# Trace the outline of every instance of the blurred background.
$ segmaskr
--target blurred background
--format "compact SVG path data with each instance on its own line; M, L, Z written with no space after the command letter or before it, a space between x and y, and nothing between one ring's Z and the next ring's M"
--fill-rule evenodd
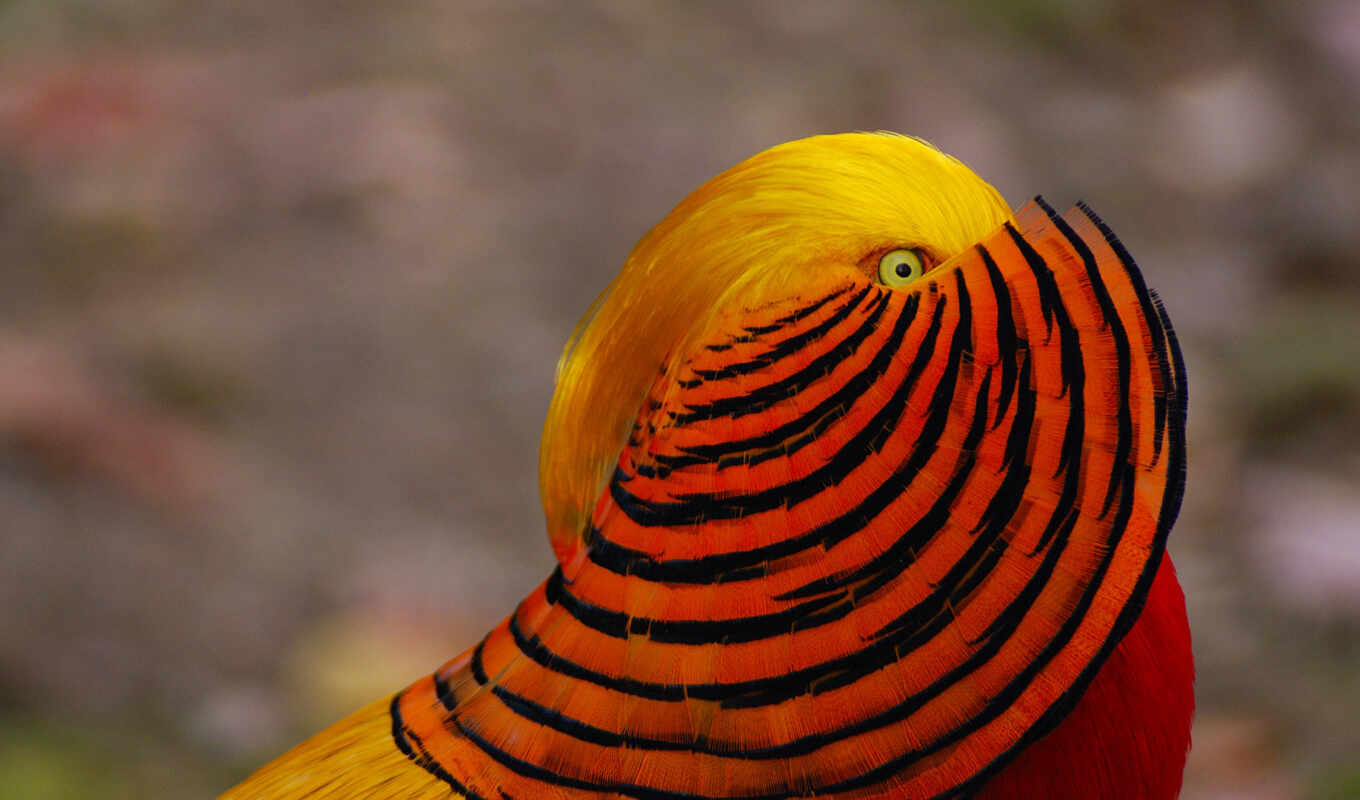
M557 355L574 323L646 229L710 175L769 145L819 132L885 128L922 135L971 164L1017 206L1040 191L1061 208L1084 198L1119 232L1167 303L1185 346L1192 386L1189 496L1170 545L1187 592L1198 662L1199 711L1184 797L1274 800L1360 798L1360 156L1360 3L1338 0L1118 4L1098 1L600 3L299 0L0 0L0 796L26 799L210 797L304 734L434 668L495 623L551 569L536 491L536 449Z

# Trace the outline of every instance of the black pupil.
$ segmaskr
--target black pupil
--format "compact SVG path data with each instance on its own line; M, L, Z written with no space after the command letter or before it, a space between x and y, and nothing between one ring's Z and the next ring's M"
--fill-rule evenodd
M895 268L896 274L900 277L904 278L909 277L912 271L912 267L910 263L906 261L900 261Z

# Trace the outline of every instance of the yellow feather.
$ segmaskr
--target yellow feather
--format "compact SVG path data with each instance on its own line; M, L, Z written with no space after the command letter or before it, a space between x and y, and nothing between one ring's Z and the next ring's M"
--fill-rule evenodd
M312 737L260 769L244 782L222 795L218 800L352 800L357 797L373 800L460 800L462 796L407 757L394 744L389 706L391 697L369 705Z

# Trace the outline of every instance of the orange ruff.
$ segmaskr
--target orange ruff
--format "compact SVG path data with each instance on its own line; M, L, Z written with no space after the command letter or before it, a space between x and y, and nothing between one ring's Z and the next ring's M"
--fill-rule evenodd
M321 776L308 785L315 796L516 798L707 800L747 798L1173 797L1179 786L1193 701L1185 609L1164 549L1183 485L1185 393L1179 351L1164 312L1117 241L1084 205L1059 216L1038 198L997 230L905 286L890 289L851 267L832 267L778 295L724 303L675 352L663 354L613 471L579 536L555 536L559 569L476 647L390 699L383 782L368 794L344 794L325 781L349 768L341 748L273 765L232 797L302 796L297 788L270 793L270 776L293 776L300 760Z

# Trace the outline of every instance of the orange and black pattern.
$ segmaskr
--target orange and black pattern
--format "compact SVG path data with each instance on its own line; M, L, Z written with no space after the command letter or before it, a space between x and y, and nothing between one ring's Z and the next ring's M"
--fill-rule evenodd
M391 703L394 741L411 758L467 798L628 797L668 800L812 797L962 797L1062 719L1138 614L1158 566L1183 483L1184 380L1176 342L1159 303L1114 237L1084 205L1060 216L1038 199L996 233L907 286L891 290L842 269L788 301L719 316L709 336L657 382L596 508L579 558L563 565L475 648L396 696Z

